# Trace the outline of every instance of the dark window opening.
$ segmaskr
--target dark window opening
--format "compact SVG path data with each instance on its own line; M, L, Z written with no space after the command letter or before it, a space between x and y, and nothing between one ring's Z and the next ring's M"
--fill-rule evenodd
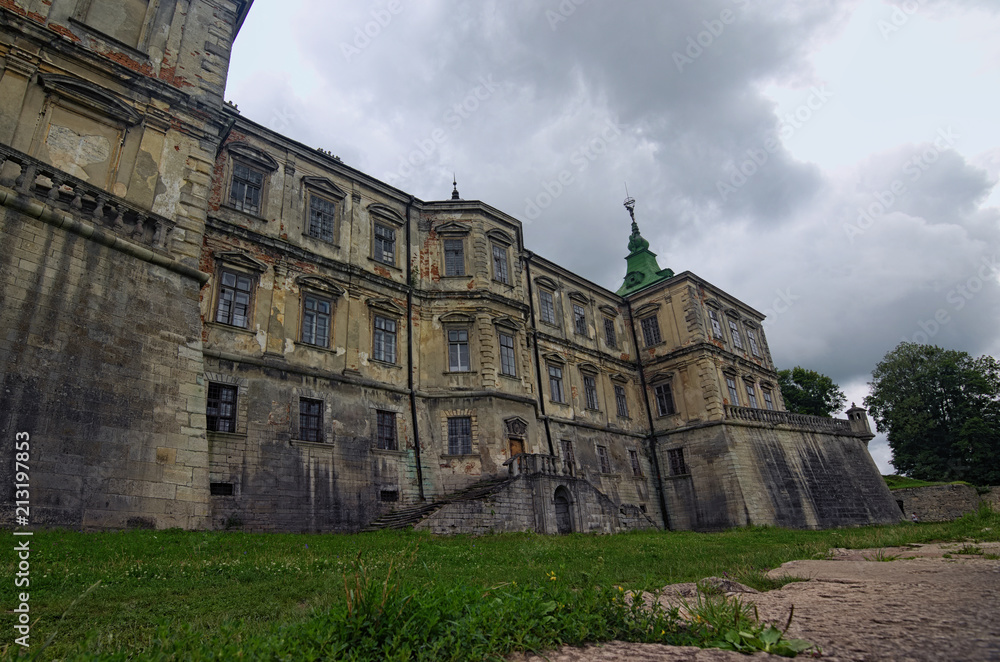
M684 475L688 473L684 457L684 453L683 449L668 450L668 459L670 466L670 475Z
M380 501L386 503L395 502L399 501L399 490L380 490Z
M206 421L208 431L235 433L237 390L235 386L216 383L209 383L207 396Z
M214 482L210 484L210 495L215 496L234 496L234 487L233 483L218 483Z
M319 442L323 441L323 418L322 413L323 401L305 398L301 398L300 403L299 422L300 426L299 437L305 441Z

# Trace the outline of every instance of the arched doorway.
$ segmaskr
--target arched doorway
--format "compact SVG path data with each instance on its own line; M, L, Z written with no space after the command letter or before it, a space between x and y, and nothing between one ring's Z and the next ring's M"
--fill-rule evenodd
M554 499L556 518L557 532L561 534L573 533L572 515L570 509L570 501L569 494L565 487L560 486L556 489Z

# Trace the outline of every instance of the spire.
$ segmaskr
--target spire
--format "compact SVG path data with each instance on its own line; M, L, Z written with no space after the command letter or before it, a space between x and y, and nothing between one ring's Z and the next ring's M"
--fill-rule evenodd
M628 193L626 185L626 198L623 204L629 213L631 220L631 233L628 244L627 271L623 284L616 293L622 296L626 296L673 276L673 271L669 269L660 269L657 262L655 253L649 250L649 242L642 237L635 219L635 200Z
M453 175L453 189L451 199L454 200L461 200L460 195L457 189L457 179L454 172Z

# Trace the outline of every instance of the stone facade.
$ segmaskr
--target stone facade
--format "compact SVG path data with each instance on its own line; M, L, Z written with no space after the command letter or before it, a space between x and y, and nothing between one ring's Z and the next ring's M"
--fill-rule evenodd
M0 309L0 434L29 433L32 441L32 522L85 527L242 527L253 530L358 531L403 508L438 504L420 526L436 532L521 530L610 532L638 528L714 529L753 523L813 527L897 521L900 515L864 446L871 435L863 409L851 409L848 420L815 419L785 413L760 313L692 273L660 269L633 216L625 284L614 293L535 254L523 245L521 221L484 203L460 198L426 202L243 117L222 99L230 47L251 3L237 0L2 1L0 7L0 287L6 305ZM510 479L482 499L459 501L448 496L496 479Z

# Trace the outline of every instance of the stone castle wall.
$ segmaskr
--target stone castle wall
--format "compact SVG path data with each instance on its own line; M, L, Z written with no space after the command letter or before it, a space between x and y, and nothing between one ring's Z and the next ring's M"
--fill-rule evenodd
M893 490L891 493L904 519L908 520L915 514L920 522L939 522L956 520L963 515L977 510L981 501L988 502L995 510L1000 500L1000 488L994 488L981 499L975 487L967 485L937 485Z
M670 471L669 449L683 449L689 474L665 478L665 491L671 528L690 528L702 530L761 524L801 528L819 528L894 523L900 521L900 514L863 441L853 437L786 427L743 425L729 423L710 425L661 437L659 460L664 475Z

